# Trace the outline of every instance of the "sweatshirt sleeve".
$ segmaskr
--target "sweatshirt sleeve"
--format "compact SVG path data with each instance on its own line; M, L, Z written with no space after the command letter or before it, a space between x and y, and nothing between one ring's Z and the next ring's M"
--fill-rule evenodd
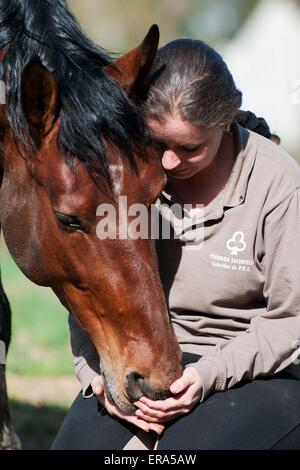
M74 362L75 374L81 384L83 397L86 398L92 397L93 393L90 385L93 379L100 374L100 359L98 354L85 331L84 332L70 314L68 320L69 323L71 348Z
M300 351L296 350L300 343L300 214L300 188L279 204L265 216L262 235L264 250L264 255L261 263L264 271L264 283L263 294L266 304L266 312L252 319L248 329L235 338L213 348L211 352L203 356L195 364L188 364L197 370L203 383L201 403L211 392L227 390L244 379L252 380L259 376L271 375L280 371L294 363Z

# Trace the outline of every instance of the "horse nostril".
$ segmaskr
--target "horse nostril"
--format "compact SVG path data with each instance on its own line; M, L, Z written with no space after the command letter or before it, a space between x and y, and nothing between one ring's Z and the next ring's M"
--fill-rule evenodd
M162 400L167 398L171 395L169 390L156 390L150 385L148 380L141 374L136 372L131 372L126 375L126 384L125 386L127 394L129 398L132 402L137 401L141 396L145 396L152 400Z
M136 372L130 372L130 373L126 375L126 382L125 386L128 396L132 402L137 401L140 397L144 395L142 388L144 380L144 376Z

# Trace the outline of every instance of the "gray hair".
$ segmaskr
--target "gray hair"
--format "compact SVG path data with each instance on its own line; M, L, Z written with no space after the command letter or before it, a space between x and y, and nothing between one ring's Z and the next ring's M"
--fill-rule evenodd
M152 119L163 121L167 114L177 110L182 118L195 125L200 125L207 128L226 128L231 124L241 105L242 93L237 89L231 74L221 56L213 49L201 40L180 39L171 42L159 49L151 70L147 87L141 101L143 113L147 120Z

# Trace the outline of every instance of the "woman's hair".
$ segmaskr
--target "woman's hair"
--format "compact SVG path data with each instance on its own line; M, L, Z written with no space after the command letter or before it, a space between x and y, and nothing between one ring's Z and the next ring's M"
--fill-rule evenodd
M175 110L179 111L182 118L195 125L200 125L207 128L226 128L231 124L241 105L242 93L237 89L231 74L221 56L213 49L201 40L180 39L171 42L159 49L152 67L145 93L142 99L142 107L146 120L153 119L160 121L164 119L166 114L171 113Z
M154 119L162 122L168 114L175 110L179 112L182 118L194 125L198 125L207 128L219 128L224 129L228 128L234 119L241 125L271 140L276 144L280 144L280 137L271 133L269 126L265 120L251 112L239 110L242 100L242 92L237 89L232 76L221 56L213 49L201 40L179 39L171 42L158 50L148 78L148 82L138 100L146 120Z

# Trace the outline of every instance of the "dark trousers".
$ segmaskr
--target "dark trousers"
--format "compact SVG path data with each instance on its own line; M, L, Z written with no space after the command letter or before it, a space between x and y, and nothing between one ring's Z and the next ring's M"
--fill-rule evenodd
M270 449L293 450L300 450L300 380L283 371L267 378L261 378L251 381L244 381L227 391L214 393L204 402L198 405L187 415L168 423L166 428L159 440L158 450L265 450ZM139 428L110 416L94 396L85 400L80 393L75 400L70 409L52 446L52 450L67 449L114 450L121 450L137 432ZM197 360L200 357L184 352L183 359L184 365Z

